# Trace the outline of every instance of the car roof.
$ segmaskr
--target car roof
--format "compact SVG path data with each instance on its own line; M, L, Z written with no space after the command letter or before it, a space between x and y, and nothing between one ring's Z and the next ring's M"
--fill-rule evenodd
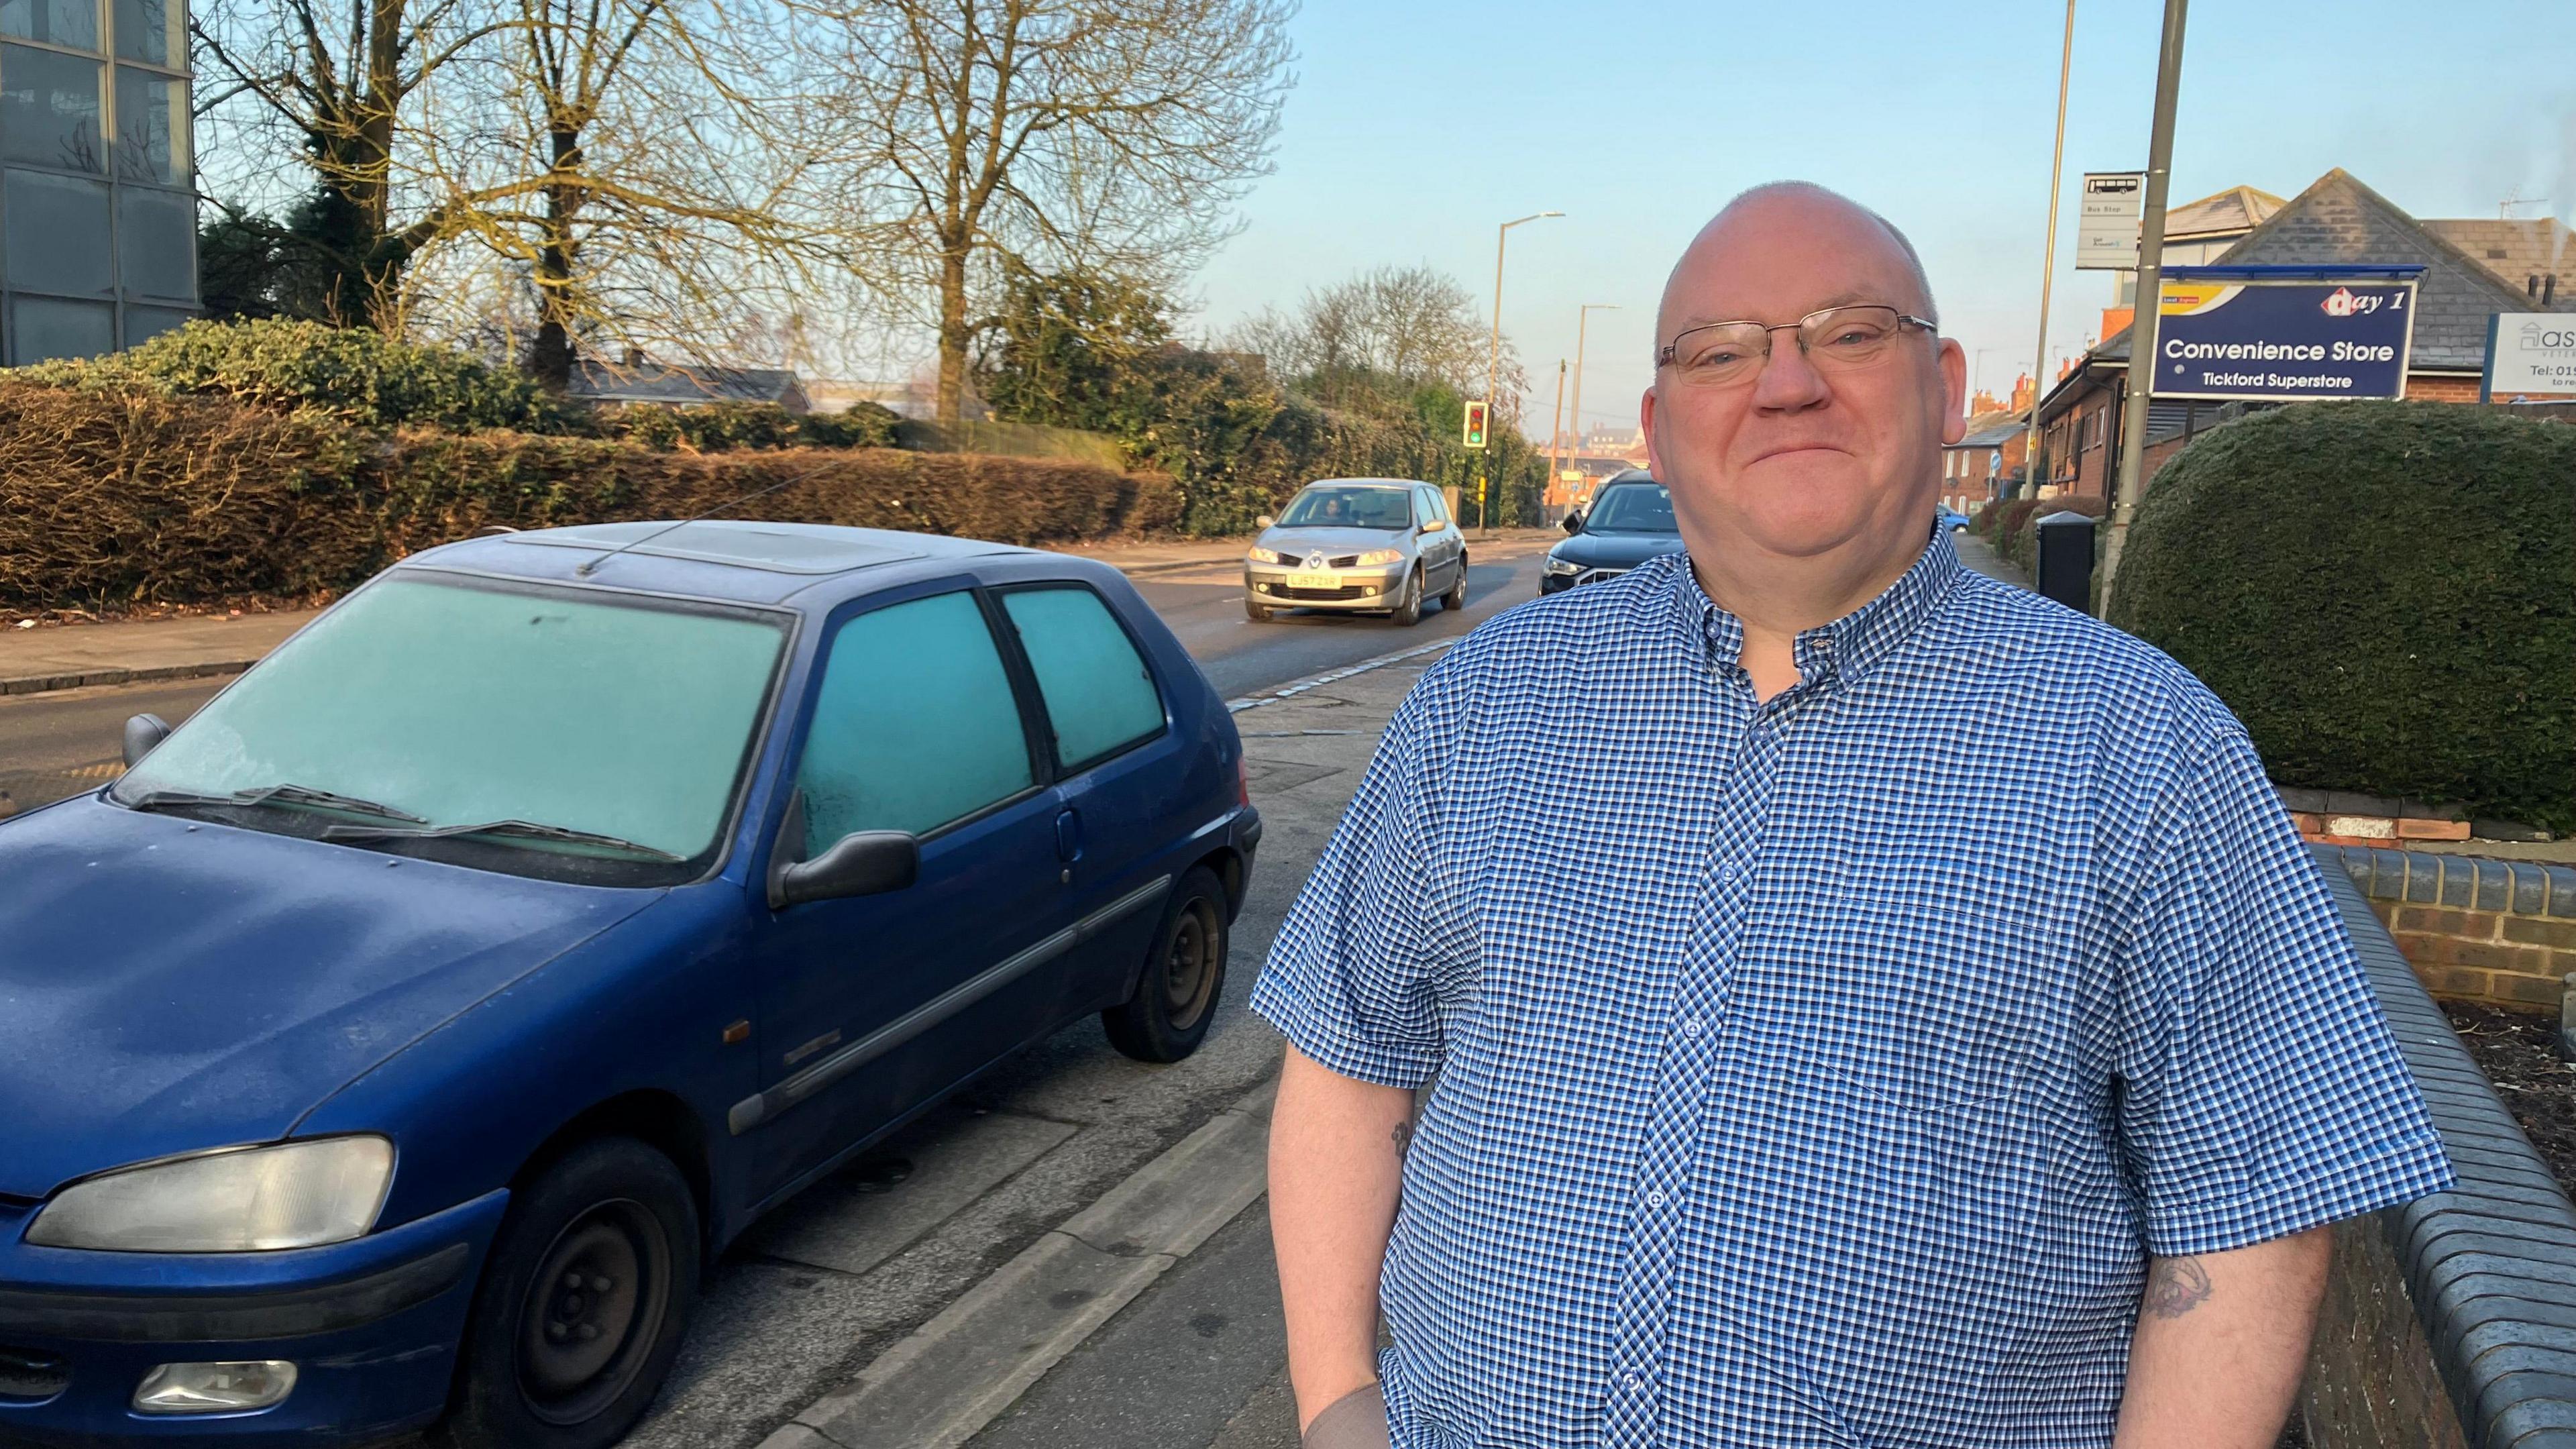
M1604 480L1600 486L1605 489L1614 485L1658 482L1647 469L1631 468L1612 475Z
M1324 486L1386 488L1391 489L1430 486L1417 480L1378 478L1334 478L1311 480L1299 490Z
M923 533L755 520L706 519L681 521L635 521L503 533L456 542L414 555L400 566L448 569L486 575L769 605L782 604L809 591L835 599L954 569L967 560L1062 557L1016 546Z

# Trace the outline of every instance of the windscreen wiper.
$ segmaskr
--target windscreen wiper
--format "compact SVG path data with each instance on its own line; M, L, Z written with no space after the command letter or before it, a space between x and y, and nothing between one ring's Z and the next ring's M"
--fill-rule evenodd
M348 825L327 827L321 838L334 841L409 840L476 838L504 840L520 839L596 846L628 852L661 861L678 863L687 857L611 835L516 819L507 819L482 823L415 829Z
M425 818L378 802L290 783L284 783L225 793L209 793L170 789L154 789L118 803L137 810L171 806L252 807L273 805L334 810L426 825Z

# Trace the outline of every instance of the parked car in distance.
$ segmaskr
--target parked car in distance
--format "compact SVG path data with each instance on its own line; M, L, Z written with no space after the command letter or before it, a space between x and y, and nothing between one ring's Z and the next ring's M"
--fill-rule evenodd
M1656 556L1682 551L1683 545L1668 488L1642 469L1628 469L1603 481L1588 509L1568 516L1563 526L1570 537L1552 547L1542 566L1538 589L1542 596L1619 575Z
M1104 564L1020 548L881 531L722 521L594 526L480 538L418 553L349 595L173 731L147 715L129 724L126 776L0 825L0 1439L1 1444L357 1444L433 1423L466 1449L602 1449L644 1412L679 1349L703 1266L757 1218L996 1061L1090 1013L1129 1056L1176 1061L1207 1032L1261 829L1224 702L1124 578Z
M1465 607L1469 561L1466 544L1440 490L1424 482L1393 479L1332 479L1307 483L1276 519L1265 516L1245 561L1245 608L1252 622L1267 622L1284 608L1386 614L1401 627L1419 622L1426 599L1437 598L1451 611Z
M1968 516L1946 506L1938 508L1938 525L1945 530L1961 530L1970 527L1970 520Z

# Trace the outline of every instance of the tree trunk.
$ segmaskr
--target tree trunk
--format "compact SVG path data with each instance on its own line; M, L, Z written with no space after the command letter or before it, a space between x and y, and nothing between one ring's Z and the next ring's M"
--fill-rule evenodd
M559 179L545 187L545 219L533 276L540 324L531 346L527 366L532 379L548 393L560 397L569 392L574 355L572 326L579 312L574 280L578 244L573 225L583 198L577 184ZM556 177L576 175L582 159L577 131L559 125L550 132Z
M967 246L960 242L951 242L943 246L940 281L939 367L936 401L936 419L942 422L955 422L961 419L969 332L966 320Z

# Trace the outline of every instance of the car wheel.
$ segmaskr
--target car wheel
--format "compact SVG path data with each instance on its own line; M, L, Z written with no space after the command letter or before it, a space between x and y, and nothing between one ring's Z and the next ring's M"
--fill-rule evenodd
M603 1449L623 1438L649 1407L676 1355L694 1304L700 1271L700 1230L691 1190L670 1158L632 1138L612 1137L585 1143L549 1167L515 1197L491 1252L465 1332L458 1400L439 1436L455 1449Z
M1271 621L1277 610L1259 603L1248 595L1245 599L1245 611L1248 619L1253 622L1264 623Z
M1467 604L1468 559L1466 553L1462 551L1457 561L1457 574L1450 589L1441 597L1444 611L1453 612L1463 610Z
M1103 1013L1104 1030L1114 1048L1134 1060L1161 1063L1176 1062L1190 1056L1204 1039L1222 991L1229 941L1227 900L1222 882L1206 867L1194 867L1181 877L1169 900L1135 993L1128 1001Z
M1418 623L1422 616L1424 600L1423 596L1424 578L1418 565L1408 576L1404 592L1399 603L1390 613L1391 620L1399 627L1410 627Z

